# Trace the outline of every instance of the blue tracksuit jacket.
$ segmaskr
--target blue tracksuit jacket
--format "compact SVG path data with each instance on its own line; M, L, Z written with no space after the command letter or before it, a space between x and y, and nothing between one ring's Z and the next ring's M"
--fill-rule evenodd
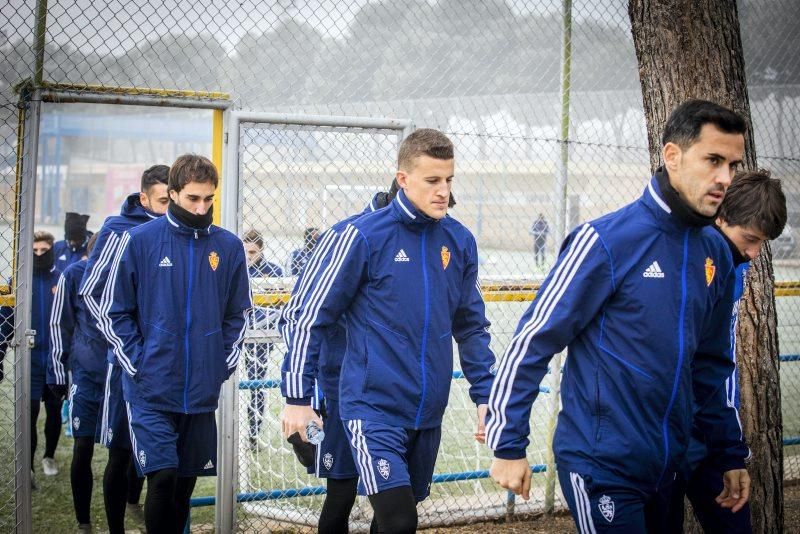
M339 395L339 380L343 358L346 350L346 324L344 318L340 318L336 323L327 328L325 335L321 339L318 359L317 388L315 392L313 405L317 409L323 396L338 401ZM295 286L296 290L290 305L286 307L292 314L292 307L297 305L307 298L307 294L300 294L297 289L302 288L307 292L310 284L304 281L305 276L316 276L320 262L318 261L314 264L317 268L314 273L302 272ZM330 228L328 232L338 233L345 229L349 224L362 216L377 210L378 193L362 212L341 221ZM284 342L289 341L287 328L283 328ZM317 255L322 248L315 248L313 253ZM289 323L283 323L285 327Z
M288 304L280 320L287 339L287 354L282 367L282 391L288 403L309 404L313 393L321 343L327 331L344 314L346 320L347 344L339 385L341 419L362 419L410 429L439 427L447 403L453 367L452 338L458 343L462 370L471 384L470 395L475 403L486 403L492 380L491 368L494 362L483 301L478 284L478 259L475 239L465 227L448 216L438 222L417 211L401 190L389 206L356 219L339 232L326 232L326 240L321 240L301 282L295 288L295 301Z
M124 232L139 225L158 218L159 216L148 211L140 204L139 193L133 193L128 196L123 204L119 215L108 217L104 222L88 260L80 286L79 293L92 316L99 323L101 319L100 305L107 282L112 261L117 251ZM117 363L110 347L107 354L108 363ZM106 304L111 301L106 299Z
M47 273L33 273L32 286L31 328L35 330L34 345L31 351L31 400L39 400L46 385L47 363L50 351L51 339L49 326L54 297L58 283L60 272L53 266ZM13 338L14 318L14 307L1 307L0 312L0 363L4 357L7 347Z
M528 444L530 408L552 355L569 346L561 387L562 409L553 443L558 467L593 477L596 483L623 483L651 491L662 482L671 482L684 458L692 426L694 398L701 405L715 396L733 370L728 336L734 284L732 257L724 240L712 227L689 227L676 218L661 197L657 182L653 177L640 200L574 230L566 240L556 264L543 283L537 297L521 319L515 335L501 361L490 399L487 443L499 458L523 458ZM721 460L730 468L742 466L748 450L742 444L734 410L723 401L697 422Z
M128 231L123 236L109 275L108 305L100 304L104 315L101 325L123 370L123 389L126 400L132 404L170 412L201 413L216 410L221 386L236 368L244 336L246 317L251 307L251 301L247 268L242 242L232 233L212 225L202 231L183 226L169 214Z
M106 374L107 367L106 358L107 344L104 337L98 329L96 321L90 314L82 298L78 296L78 289L87 264L87 259L69 265L59 278L50 317L50 326L51 348L47 368L47 384L67 385L66 367L82 370L81 376L89 377L98 384L102 384Z

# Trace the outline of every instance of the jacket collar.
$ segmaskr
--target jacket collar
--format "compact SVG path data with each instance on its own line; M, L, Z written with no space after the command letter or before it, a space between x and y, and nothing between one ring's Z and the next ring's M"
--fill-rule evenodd
M659 223L666 226L666 228L681 231L688 229L700 229L703 225L696 224L683 218L670 206L661 190L657 177L653 176L649 181L647 186L640 200L648 209Z
M395 213L404 224L410 226L423 227L429 224L437 222L437 220L427 216L415 207L405 194L404 190L400 189L391 204Z
M131 193L126 198L120 211L120 215L131 218L143 219L147 220L151 219L155 219L159 217L159 215L152 213L141 205L140 197L140 193Z
M167 211L165 215L168 223L168 227L173 231L181 235L198 238L196 237L210 235L212 226L210 225L203 229L197 229L191 228L183 224L174 217Z

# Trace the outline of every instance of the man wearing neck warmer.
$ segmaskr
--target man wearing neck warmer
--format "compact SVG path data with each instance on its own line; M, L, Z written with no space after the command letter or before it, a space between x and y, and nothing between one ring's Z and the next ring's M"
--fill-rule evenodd
M31 429L31 468L34 472L35 456L38 439L37 422L42 403L45 405L46 418L44 428L45 448L42 460L42 467L45 475L52 476L59 472L54 457L60 434L61 426L60 408L62 399L55 396L46 386L47 362L51 345L50 329L48 327L53 302L60 273L55 267L53 250L54 238L49 232L35 231L33 238L33 255L31 327L36 333L33 346L30 351L31 365L30 369ZM14 311L13 307L1 307L0 312L0 364L3 361L7 347L13 337Z
M441 131L420 128L403 141L398 156L397 182L400 189L387 207L363 215L321 237L279 322L288 349L282 367L282 391L287 403L282 420L284 438L297 432L305 440L308 421L315 420L321 424L311 407L318 367L322 372L323 391L338 395L339 414L360 480L359 491L369 497L378 532L396 533L415 532L417 525L416 504L428 497L441 436L441 425L453 377L453 338L457 342L461 369L471 386L469 394L476 407L478 433L482 436L483 422L495 358L489 347L488 319L479 286L477 245L473 234L447 214L455 165L453 144ZM328 331L344 319L346 334L344 354L329 353L326 362L322 358ZM329 373L341 361L341 369L337 376Z
M557 260L519 324L499 366L490 397L487 443L495 452L491 475L501 485L529 499L531 473L526 455L531 407L552 355L569 348L561 383L562 406L553 443L561 486L579 532L665 532L672 486L683 464L691 434L701 435L723 476L720 494L712 496L719 505L736 514L749 499L749 478L743 464L749 452L743 440L735 411L719 393L733 370L729 338L735 271L728 244L712 226L734 173L743 158L745 122L738 114L711 102L691 99L677 107L668 118L662 138L663 165L648 182L641 198L619 210L575 228L566 239ZM706 407L693 419L693 403Z
M736 271L733 312L730 324L729 338L731 350L731 360L736 361L736 336L738 317L739 301L744 291L750 262L758 256L765 241L777 238L783 231L787 218L786 200L780 180L771 178L768 170L740 172L734 178L718 213L715 226L727 243L732 256ZM678 534L684 531L684 496L689 497L694 515L707 533L749 534L752 530L749 503L736 513L717 504L715 497L723 490L722 481L723 474L716 458L705 443L701 433L693 433L687 455L685 468L679 472L670 510L670 524L671 532ZM738 410L740 403L738 383L738 374L735 369L717 394L722 396L726 402Z
M180 156L170 168L168 182L170 201L166 215L124 233L112 264L101 323L123 373L122 379L134 456L139 474L147 477L148 487L145 504L145 522L148 533L182 533L189 513L189 502L197 476L215 476L217 463L215 414L222 384L236 369L244 337L246 317L251 307L248 273L243 245L235 235L212 224L212 207L218 180L216 168L206 157L193 155Z
M98 378L103 385L102 405L98 431L99 442L109 449L108 458L103 478L103 496L108 527L111 534L124 533L126 509L141 514L138 502L144 480L137 476L132 460L127 414L122 393L121 370L111 349L111 341L106 339L108 349L100 357L106 361L104 373ZM153 165L145 170L141 176L140 191L129 195L125 200L118 215L110 216L105 220L86 264L78 293L84 300L86 308L100 325L102 319L101 308L109 306L110 301L105 291L112 262L125 231L158 218L165 213L169 200L167 189L169 167L165 165Z
M81 260L87 253L87 244L93 233L87 229L87 224L90 216L68 211L65 215L65 239L55 243L53 248L56 268L62 273L71 264Z

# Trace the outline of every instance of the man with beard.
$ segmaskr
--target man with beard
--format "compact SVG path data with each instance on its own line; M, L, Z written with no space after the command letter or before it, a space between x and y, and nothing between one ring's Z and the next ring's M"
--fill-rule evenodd
M111 534L123 534L126 508L135 513L141 514L138 502L144 480L138 477L132 458L127 416L122 393L121 373L109 346L103 355L97 356L107 358L106 373L102 380L105 385L98 436L99 442L110 450L103 478L103 494L107 520ZM126 230L157 218L165 213L169 199L167 189L169 167L165 165L154 165L144 171L141 178L140 192L133 193L126 198L119 215L107 218L98 234L97 241L87 262L79 291L86 307L98 323L102 322L101 301L107 283L111 262L117 250L123 234Z

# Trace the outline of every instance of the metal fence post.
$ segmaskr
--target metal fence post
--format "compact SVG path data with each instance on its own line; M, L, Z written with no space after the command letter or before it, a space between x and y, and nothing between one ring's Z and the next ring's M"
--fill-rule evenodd
M563 0L562 9L562 17L563 23L562 34L561 77L560 83L561 87L560 142L560 158L558 164L557 189L558 198L557 209L557 222L556 235L559 239L557 245L561 243L568 233L567 224L567 214L569 147L570 107L571 74L572 0ZM551 369L554 379L552 398L552 407L547 432L547 469L545 489L545 512L550 513L554 510L555 496L555 487L557 479L552 443L559 408L560 374L562 355L558 353L551 363Z
M39 129L41 102L39 93L34 91L32 98L23 97L24 129L18 185L19 199L17 215L19 222L16 251L15 294L16 300L14 328L15 368L15 400L14 404L15 420L15 452L16 532L29 534L32 530L31 478L30 371L30 352L34 334L30 329L32 288L32 254Z
M234 372L222 387L218 412L218 421L219 425L216 499L215 504L215 532L226 533L235 531L236 519L237 459L238 427L238 372ZM238 123L229 111L225 113L223 140L222 193L221 206L222 226L231 232L238 233L239 176L238 167Z

